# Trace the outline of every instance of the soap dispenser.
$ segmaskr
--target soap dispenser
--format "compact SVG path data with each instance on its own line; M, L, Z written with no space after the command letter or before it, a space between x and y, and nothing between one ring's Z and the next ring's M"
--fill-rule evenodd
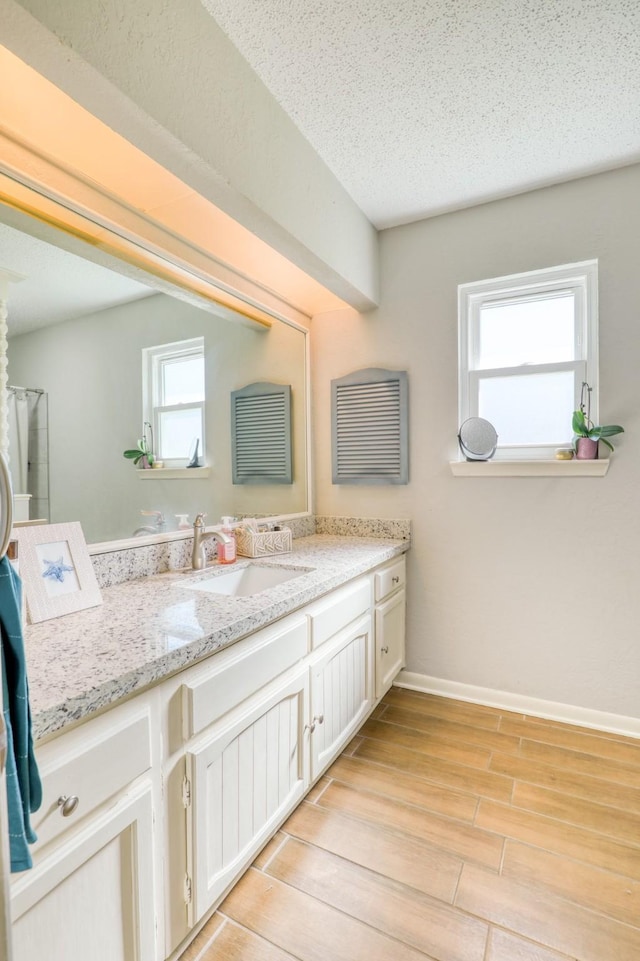
M218 542L217 549L217 559L220 564L230 564L236 561L237 552L235 535L232 526L234 518L226 516L221 517L221 530L229 539L227 543Z

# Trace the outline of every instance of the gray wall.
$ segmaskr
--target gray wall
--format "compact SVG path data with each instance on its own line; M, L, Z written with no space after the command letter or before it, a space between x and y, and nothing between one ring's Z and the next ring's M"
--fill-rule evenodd
M640 448L636 440L640 426L638 365L640 360L638 233L640 166L635 166L383 232L381 236L382 295L380 308L370 315L337 313L314 318L312 335L316 509L319 514L412 518L414 540L409 562L408 669L429 676L636 717L640 714L640 599ZM625 425L606 478L453 478L447 462L457 455L457 284L574 261L599 258L601 422ZM411 483L405 488L343 488L331 485L329 380L355 368L381 365L409 370Z
M299 512L306 510L305 371L304 333L276 321L268 333L239 322L228 321L162 294L9 339L9 374L11 383L46 389L49 399L50 480L51 522L80 520L88 543L130 536L136 527L152 522L140 516L140 509L162 510L167 516L170 529L175 529L174 513L207 511L209 523L215 523L222 514ZM203 480L163 480L155 473L152 480L140 480L133 464L121 455L126 448L134 447L142 427L142 348L197 336L205 337L207 463L211 465L211 477ZM294 484L285 486L232 486L230 459L230 391L259 379L292 384L294 447Z

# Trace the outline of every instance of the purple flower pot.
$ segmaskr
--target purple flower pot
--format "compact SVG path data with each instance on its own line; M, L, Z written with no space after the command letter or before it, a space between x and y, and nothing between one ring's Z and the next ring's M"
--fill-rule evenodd
M577 459L583 459L590 460L598 458L598 440L590 438L580 437L577 439L576 452Z

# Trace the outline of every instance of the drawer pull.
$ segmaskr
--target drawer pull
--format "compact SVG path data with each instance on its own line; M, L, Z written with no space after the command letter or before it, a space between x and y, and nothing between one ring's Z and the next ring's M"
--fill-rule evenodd
M380 648L382 654L386 654L389 652L389 648L388 645Z
M310 724L305 725L304 730L305 732L309 730L309 733L313 733L315 729L316 725L315 720Z
M400 582L400 577L398 576L393 576L392 579L392 584L399 584Z
M59 796L57 803L60 808L63 817L68 817L72 815L78 807L79 801L79 796Z
M317 721L317 724L323 724L324 720L324 715L322 714L313 717L314 726Z

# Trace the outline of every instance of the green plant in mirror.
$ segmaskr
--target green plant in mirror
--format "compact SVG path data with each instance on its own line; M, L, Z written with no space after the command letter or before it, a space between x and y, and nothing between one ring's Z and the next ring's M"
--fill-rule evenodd
M579 409L573 412L572 421L572 427L574 435L573 442L575 448L580 437L601 441L612 451L614 449L608 438L624 432L624 427L617 425L604 425L598 426L594 424L590 417L590 411L591 387L584 381L582 385L581 400Z
M122 453L125 458L133 460L135 466L145 457L148 465L152 466L155 460L155 456L153 452L153 435L151 426L149 422L144 422L143 429L143 437L138 439L136 448L126 450ZM151 439L147 441L147 428Z

